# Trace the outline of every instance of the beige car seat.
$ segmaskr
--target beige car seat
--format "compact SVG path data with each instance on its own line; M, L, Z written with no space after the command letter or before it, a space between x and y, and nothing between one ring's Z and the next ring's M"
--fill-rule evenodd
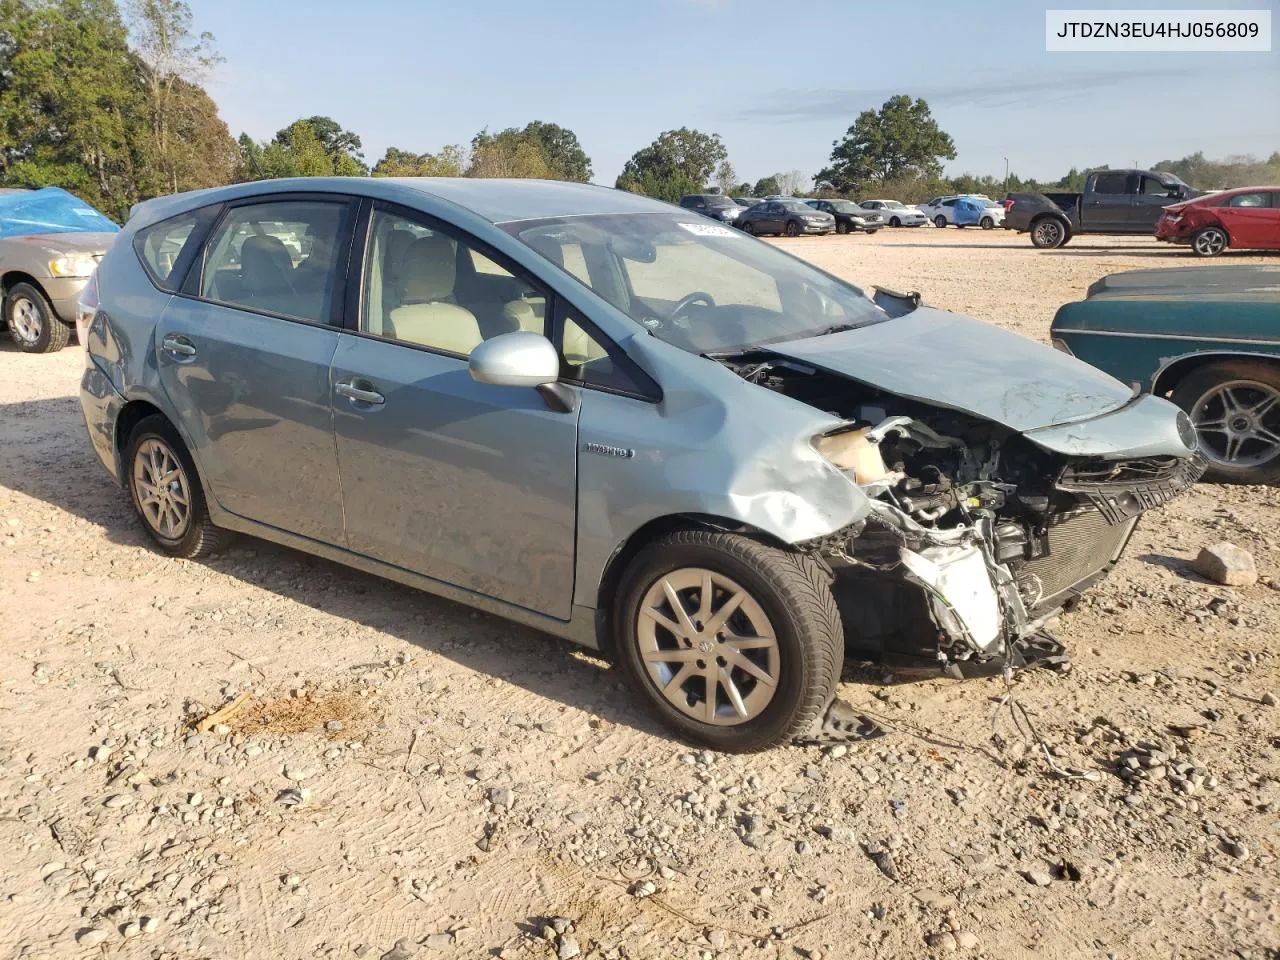
M397 339L467 356L483 339L476 317L472 312L449 301L453 293L456 275L456 250L452 240L441 234L431 234L417 239L406 249L397 278L402 289L403 303L390 312L387 334Z

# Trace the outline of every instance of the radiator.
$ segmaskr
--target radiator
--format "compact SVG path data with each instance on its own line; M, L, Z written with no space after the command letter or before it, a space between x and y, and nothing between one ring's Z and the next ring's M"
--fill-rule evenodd
M1015 573L1029 606L1034 608L1100 572L1117 559L1138 520L1133 518L1117 524L1109 524L1101 512L1090 504L1051 516L1047 525L1047 555L1023 562Z

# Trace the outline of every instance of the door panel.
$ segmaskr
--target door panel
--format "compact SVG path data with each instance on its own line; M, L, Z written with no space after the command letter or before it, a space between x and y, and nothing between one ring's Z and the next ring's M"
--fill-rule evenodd
M380 394L385 402L371 403L345 396L334 396L334 417L349 549L373 558L563 620L569 617L572 597L576 506L576 446L578 413L553 413L534 389L481 385L470 378L466 360L383 340L343 333L333 363L333 382Z
M1082 200L1082 218L1085 229L1120 233L1133 231L1131 210L1134 193L1138 186L1138 177L1117 173L1100 173L1095 177L1093 190L1085 194Z
M341 500L332 432L330 365L339 339L337 330L175 296L157 326L155 350L161 382L194 444L207 486L219 506L239 516L333 544L343 543Z
M1279 195L1265 191L1258 191L1231 197L1227 206L1215 208L1214 212L1230 236L1232 248L1273 248L1280 244L1280 210L1270 208L1272 204Z
M1138 191L1132 199L1130 214L1131 229L1135 232L1153 232L1156 224L1164 207L1178 202L1178 197L1169 195L1169 189L1161 184L1156 178L1140 176Z

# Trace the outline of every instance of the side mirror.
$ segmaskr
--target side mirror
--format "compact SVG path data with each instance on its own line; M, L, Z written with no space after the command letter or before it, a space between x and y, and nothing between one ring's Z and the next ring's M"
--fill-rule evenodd
M469 371L472 378L478 382L500 386L537 387L557 380L559 373L559 358L554 346L545 336L528 331L515 331L486 340L474 348L469 358Z
M558 382L560 367L559 355L550 340L539 334L528 331L515 331L486 340L474 348L469 358L469 373L475 381L491 385L536 388L549 408L557 412L567 413L576 409L576 395L570 387Z

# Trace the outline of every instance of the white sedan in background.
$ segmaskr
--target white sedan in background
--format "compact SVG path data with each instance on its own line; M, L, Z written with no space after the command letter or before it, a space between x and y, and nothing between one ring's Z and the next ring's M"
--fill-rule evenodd
M916 205L907 205L895 200L861 200L858 204L866 209L879 211L888 225L892 227L917 227L926 225L930 219Z

